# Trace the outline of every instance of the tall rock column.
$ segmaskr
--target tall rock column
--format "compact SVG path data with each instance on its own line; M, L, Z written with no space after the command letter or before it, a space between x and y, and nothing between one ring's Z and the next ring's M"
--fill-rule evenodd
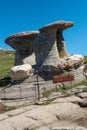
M70 57L69 56L69 55L66 48L66 43L63 36L63 31L68 28L73 26L73 22L64 22L63 26L57 30L56 36L57 40L57 46L59 54L59 57L63 59L64 58Z
M46 67L45 68L49 66L49 70L50 68L50 66L58 66L56 65L60 62L59 59L59 54L57 50L56 41L56 33L55 29L50 29L52 30L41 30L40 33L36 39L34 43L34 50L36 58L36 63L38 68L42 67Z
M57 37L57 46L59 54L59 57L63 59L63 58L67 58L69 55L66 49L66 42L65 41L62 33L64 32L59 30L58 30L56 35Z
M56 22L43 27L44 28L39 29L40 32L37 38L35 39L34 44L34 50L36 58L36 63L38 67L38 68L42 68L43 71L44 69L44 68L48 70L46 71L51 71L52 69L52 67L57 67L60 63L61 65L60 60L60 55L62 51L61 52L62 48L64 52L65 48L63 41L62 43L63 38L62 37L62 33L59 34L60 31L62 31L68 27L72 26L73 24L72 22L58 21L60 22ZM66 53L63 55L67 55L67 51ZM58 37L58 41L57 39Z

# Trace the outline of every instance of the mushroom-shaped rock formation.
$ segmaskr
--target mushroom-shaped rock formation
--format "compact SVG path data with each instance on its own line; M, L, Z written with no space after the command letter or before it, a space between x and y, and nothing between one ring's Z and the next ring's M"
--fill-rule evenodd
M57 67L60 63L61 65L60 58L64 58L69 56L69 55L66 50L65 43L62 33L63 31L64 30L72 26L73 26L73 22L57 21L59 22L55 22L51 24L47 25L40 29L39 30L40 32L37 38L35 39L34 44L34 50L36 58L36 63L38 67L38 68L42 68L42 70L47 71L51 71L53 67Z
M5 41L8 45L9 45L14 49L16 50L15 57L15 63L13 64L18 65L29 63L27 64L34 65L35 63L35 57L33 51L33 41L37 36L39 32L37 31L33 31L29 32L24 32L15 34L8 37Z

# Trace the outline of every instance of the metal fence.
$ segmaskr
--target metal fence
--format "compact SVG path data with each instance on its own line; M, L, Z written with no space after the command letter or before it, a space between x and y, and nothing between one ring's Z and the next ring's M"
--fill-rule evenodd
M35 75L31 77L30 77L27 79L19 81L13 81L8 85L0 90L0 98L2 101L3 102L9 104L7 105L11 104L15 104L19 106L19 105L23 105L27 103L31 104L36 102L39 101L39 102L42 101L47 101L51 99L64 96L60 91L59 93L59 89L66 86L71 86L71 90L72 89L72 85L75 83L79 82L79 79L81 79L80 81L85 79L83 72L83 71L78 70L78 72L76 69L76 72L73 72L74 76L72 79L74 79L67 82L64 82L63 83L63 79L64 77L64 81L65 81L65 77L66 77L67 80L67 76L65 76L63 77L62 75L62 80L60 80L61 77L57 77L60 78L57 80L62 82L57 82L55 83L53 82L53 78L51 77L50 76L49 81L47 75L44 76L44 78L38 75L38 73ZM66 74L70 74L70 72L69 72Z

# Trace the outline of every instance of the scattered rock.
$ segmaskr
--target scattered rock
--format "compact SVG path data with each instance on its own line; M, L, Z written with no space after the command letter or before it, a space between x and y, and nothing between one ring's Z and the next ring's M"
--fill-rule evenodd
M83 92L81 93L80 93L77 95L81 98L87 98L87 92Z
M4 104L0 103L0 113L6 111L6 107L7 108Z
M70 90L66 93L72 95L79 93L84 91L81 89L72 89L74 90Z
M74 65L74 66L78 65L82 66L80 65L83 65L84 61L84 59L82 55L79 55L75 54L71 56L67 59L68 65L70 65L70 66ZM82 63L83 64L81 64L81 63ZM73 65L71 65L71 64L72 64Z
M16 67L11 68L11 79L14 80L20 80L28 78L32 73L32 69L31 65L27 64L23 64L25 65L14 66Z
M77 104L82 103L85 101L80 98L74 95L73 95L65 98L58 98L53 101L52 104L57 103L64 103L69 102Z

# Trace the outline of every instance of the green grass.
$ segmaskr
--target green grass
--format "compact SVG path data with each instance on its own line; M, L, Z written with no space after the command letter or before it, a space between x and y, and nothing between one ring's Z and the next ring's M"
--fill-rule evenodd
M71 86L65 86L65 85L59 88L54 88L46 91L46 90L41 94L43 94L43 98L44 97L50 98L48 97L52 94L50 93L56 92L60 92L65 95L67 95L67 93L66 92L71 89L82 85L86 85L87 87L87 80L85 80L81 82ZM87 88L84 88L83 91L87 91Z
M84 62L87 63L87 56L84 56Z
M14 51L10 51L6 50L7 51L3 50L0 50L0 79L5 78L3 77L8 77L9 75L9 73L12 66L13 68L14 62Z

